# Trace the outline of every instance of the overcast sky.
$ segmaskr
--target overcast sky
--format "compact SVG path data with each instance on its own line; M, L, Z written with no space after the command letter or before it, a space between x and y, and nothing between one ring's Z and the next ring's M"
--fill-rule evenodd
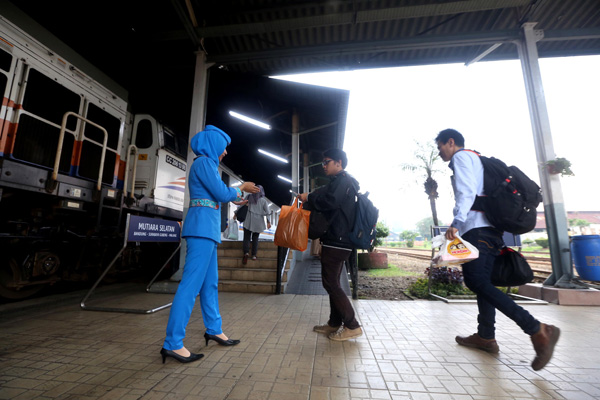
M359 180L362 190L371 192L371 198L380 210L380 218L394 231L414 228L416 222L431 215L428 199L422 187L423 177L401 169L401 163L414 163L415 141L432 141L440 130L453 127L465 136L467 148L478 150L484 155L498 157L510 165L516 165L539 184L539 176L520 61L482 62L466 67L460 64L295 75L284 78L299 82L351 90L344 148L349 158L347 170ZM565 157L573 163L574 177L560 178L567 211L600 211L600 56L544 59L539 60L550 120L555 152L558 157ZM449 223L452 219L453 197L447 165L440 160L439 168L444 171L433 176L439 183L438 215L442 223Z

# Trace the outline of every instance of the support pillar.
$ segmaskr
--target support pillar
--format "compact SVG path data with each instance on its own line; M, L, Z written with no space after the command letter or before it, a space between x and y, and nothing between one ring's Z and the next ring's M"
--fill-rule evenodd
M525 23L522 27L522 39L517 44L522 67L528 102L542 191L546 223L548 234L553 274L544 282L544 285L562 288L580 288L581 286L572 282L573 271L568 233L567 217L563 199L561 185L558 175L550 175L545 167L545 162L556 158L554 150L538 59L537 42L543 38L543 31L534 29L535 23Z
M300 194L299 185L299 117L298 112L294 108L292 118L292 152L291 156L292 160L292 191Z
M190 198L189 189L187 184L188 180L189 171L193 162L195 155L190 145L192 138L199 132L204 129L204 125L206 116L206 107L208 76L208 68L214 64L206 64L206 57L204 52L199 48L196 54L195 76L193 90L192 106L188 142L187 155L186 182L184 199L183 222L188 212ZM180 253L180 269L169 279L173 281L181 281L185 262L186 248L186 241L182 239Z
M309 193L310 191L310 182L309 171L310 167L309 162L309 154L305 152L303 155L303 193Z

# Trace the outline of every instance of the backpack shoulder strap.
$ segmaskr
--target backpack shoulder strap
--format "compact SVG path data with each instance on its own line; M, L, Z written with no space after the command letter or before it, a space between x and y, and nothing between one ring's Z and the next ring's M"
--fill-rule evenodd
M465 148L459 150L456 152L464 151L473 153L479 156L480 158L481 156L482 155L478 152L474 150L466 149L463 149Z

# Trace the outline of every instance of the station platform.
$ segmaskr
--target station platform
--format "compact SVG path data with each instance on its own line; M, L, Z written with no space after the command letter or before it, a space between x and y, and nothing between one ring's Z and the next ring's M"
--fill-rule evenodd
M597 307L546 305L525 305L539 320L560 326L562 334L553 359L545 369L536 373L529 367L534 354L529 338L511 321L502 315L497 316L499 354L494 355L456 345L453 336L470 334L475 331L477 308L475 304L449 304L439 301L392 301L364 300L352 301L365 334L356 340L335 343L312 331L313 325L327 322L329 303L326 295L277 295L220 293L220 304L225 332L232 338L243 341L236 347L222 347L212 342L206 347L203 338L204 329L200 308L196 305L187 330L186 347L205 356L201 361L183 365L170 358L163 365L160 353L169 311L165 310L146 315L81 310L79 304L85 290L0 306L0 399L209 399L361 400L369 399L600 399L600 313ZM145 293L142 285L118 284L99 288L89 303L120 306L154 307L171 301L173 295Z

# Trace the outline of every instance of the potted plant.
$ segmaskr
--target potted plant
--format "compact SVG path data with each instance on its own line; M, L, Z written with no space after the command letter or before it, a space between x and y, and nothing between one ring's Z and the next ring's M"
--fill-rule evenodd
M383 239L389 235L389 228L382 222L378 222L376 228L376 237L372 247L367 251L369 252L358 253L358 265L359 269L372 269L377 268L381 269L388 268L388 253L380 253L375 251L376 247L383 244Z
M546 170L547 168L548 173L553 174L559 174L562 176L573 176L574 174L571 169L571 162L565 158L557 157L556 159L547 161L545 164Z

